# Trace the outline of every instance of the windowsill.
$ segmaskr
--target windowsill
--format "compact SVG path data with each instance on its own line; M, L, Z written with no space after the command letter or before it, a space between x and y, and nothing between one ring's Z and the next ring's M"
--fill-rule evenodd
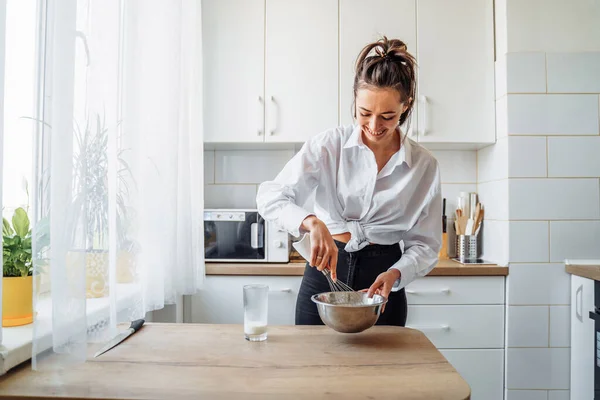
M0 375L4 375L9 370L14 367L31 358L32 348L32 344L33 324L24 325L16 327L2 328L2 345L0 345Z
M11 369L18 365L31 359L32 353L33 333L34 323L16 327L2 328L2 345L0 345L0 376L5 374ZM52 302L50 296L41 299L37 309L38 309L40 321L39 328L47 330L39 335L39 352L46 350L52 346L51 327L51 312ZM86 299L86 313L88 326L91 326L106 318L110 305L110 297L90 299ZM138 296L139 290L139 284L117 284L117 291L119 295L117 302L117 309L121 310L129 307Z

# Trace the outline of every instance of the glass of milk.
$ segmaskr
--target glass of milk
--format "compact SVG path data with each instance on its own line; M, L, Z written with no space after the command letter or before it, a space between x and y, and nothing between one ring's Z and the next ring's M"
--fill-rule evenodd
M251 285L244 285L243 290L244 316L244 332L246 340L253 341L263 341L267 339L267 326L268 304L268 295L269 289L268 285L257 284Z

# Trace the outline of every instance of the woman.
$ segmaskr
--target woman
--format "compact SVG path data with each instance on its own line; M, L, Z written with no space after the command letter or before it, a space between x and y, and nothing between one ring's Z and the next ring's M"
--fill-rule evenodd
M357 60L354 84L354 126L333 128L308 140L273 181L260 184L257 197L258 211L265 219L274 221L294 236L308 231L311 241L311 260L307 264L296 304L296 324L309 325L322 324L316 306L309 298L316 293L330 291L327 281L320 271L329 267L334 278L340 279L355 289L368 291L369 295L379 294L389 299L377 324L405 326L407 314L405 286L417 277L426 275L436 264L441 243L442 225L441 188L438 162L428 151L407 137L400 128L410 119L416 92L416 63L401 40L390 40L384 38L363 48ZM314 215L300 207L316 189ZM401 240L404 244L404 252L400 246Z

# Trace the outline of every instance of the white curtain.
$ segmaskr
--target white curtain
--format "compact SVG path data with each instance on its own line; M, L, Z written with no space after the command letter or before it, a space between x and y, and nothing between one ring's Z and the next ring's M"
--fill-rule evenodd
M34 241L35 307L33 368L40 369L86 360L90 342L100 345L118 333L117 325L141 318L149 311L159 309L183 294L194 294L204 279L203 240L203 169L201 34L200 0L46 0L46 33L43 106L40 111L36 176Z

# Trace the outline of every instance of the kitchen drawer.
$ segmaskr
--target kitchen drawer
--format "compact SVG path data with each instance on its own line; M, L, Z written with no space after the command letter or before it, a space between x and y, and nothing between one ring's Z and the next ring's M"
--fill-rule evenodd
M185 305L187 309L185 313L186 317L185 322L198 323L243 324L243 286L249 284L266 284L270 287L268 310L268 325L292 325L295 321L295 304L302 277L298 276L207 276L203 289L193 296L189 296Z
M406 326L423 332L438 349L447 348L470 348L474 349L495 348L504 348L504 305L464 305L460 306L442 305L408 305L408 318Z
M504 304L504 281L506 279L502 276L471 276L443 277L433 276L420 278L410 283L405 289L409 305L414 304Z
M504 349L484 350L480 349L472 350L464 350L444 349L440 351L453 366L468 384L471 388L471 400L503 400L504 363Z

